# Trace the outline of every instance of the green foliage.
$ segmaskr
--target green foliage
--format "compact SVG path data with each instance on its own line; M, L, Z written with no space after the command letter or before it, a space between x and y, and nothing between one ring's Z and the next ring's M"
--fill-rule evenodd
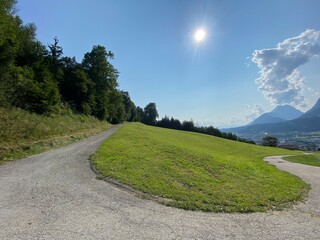
M277 147L278 143L278 139L275 137L269 136L267 136L263 138L262 141L262 145L265 146L273 147Z
M320 153L318 152L312 152L314 153L309 153L301 155L293 156L289 156L283 158L286 160L292 162L304 164L312 166L315 166L320 167Z
M114 56L112 52L107 52L104 46L97 45L92 48L92 51L85 54L82 64L85 70L88 74L91 79L95 82L95 86L97 91L102 91L110 89L115 89L118 85L117 81L118 73L116 69L108 62L107 58L113 59Z
M54 43L50 45L49 46L50 52L49 50L50 56L50 64L51 64L53 68L59 67L60 63L60 60L63 54L63 50L61 46L58 45L59 41L57 37L54 38Z
M142 122L142 121L144 117L144 111L141 107L137 106L136 111L137 114L136 119L137 122Z
M94 163L103 177L111 177L146 194L159 197L159 201L168 205L186 209L221 212L245 212L266 211L272 209L280 209L290 203L302 199L307 188L306 184L296 177L281 171L263 161L263 157L273 155L284 155L293 152L281 149L269 148L227 140L197 133L179 131L147 126L139 123L133 123L125 125L120 129L100 147L93 158Z
M183 121L182 124L182 129L186 131L194 131L194 126L195 128L193 121L191 120L189 121Z
M16 1L17 0L0 0L0 61L1 65L3 64L3 60L7 58L11 59L11 57L9 53L13 50L15 39L16 41L17 29L18 26L17 21L18 19L14 16Z
M255 144L255 142L247 139L240 138L236 135L231 133L222 132L218 129L211 126L207 127L203 127L195 126L193 121L192 120L188 121L183 121L181 124L180 120L176 119L175 120L172 116L170 120L166 115L165 117L158 121L157 121L156 125L160 127L173 129L180 130L188 131L206 134L214 136L228 139L236 141L244 142L252 144Z
M116 91L112 91L109 96L109 102L108 109L109 115L107 119L109 123L116 124L123 122L125 120L126 114L122 96L120 92Z
M109 61L114 57L113 53L105 49L105 47L98 45L93 47L91 51L85 54L81 65L73 58L63 56L63 49L59 44L59 39L55 37L53 43L49 44L47 48L36 39L36 28L34 24L28 24L24 25L19 17L15 15L15 9L16 1L10 0L0 0L0 97L0 106L16 106L29 111L41 114L56 112L62 102L67 106L78 112L95 116L102 120L107 120L114 123L119 123L125 120L133 121L137 118L136 109L128 93L121 92L117 89L118 85L117 80L118 76L118 72Z
M156 120L158 117L159 116L156 108L156 104L154 103L150 103L144 108L144 112L142 122L149 125L156 125Z
M132 101L130 97L128 92L123 91L119 92L121 93L125 109L125 120L131 122L136 121L137 117L137 110L135 105Z
M69 105L75 110L89 115L92 114L94 105L95 105L94 94L93 87L94 89L94 84L82 67L82 65L76 62L75 58L66 57L61 60L64 78L60 85L60 92L62 96L64 101L68 102Z
M30 112L15 108L4 108L0 107L0 164L5 161L16 159L44 151L54 147L57 147L89 136L110 128L112 126L105 122L101 122L92 117L83 115L77 115L71 112L67 109L62 109L60 114L42 115L35 114Z
M89 77L93 82L93 87L92 91L94 96L93 115L97 117L102 120L108 120L114 122L121 122L125 119L123 111L124 111L123 100L121 94L120 96L116 88L118 85L117 81L118 73L116 69L108 62L108 58L113 58L113 53L109 51L108 53L104 47L99 45L93 47L92 51L85 54L82 63L83 68Z
M16 91L11 100L14 105L22 108L29 111L41 114L52 111L60 102L60 97L58 87L56 83L52 78L51 73L45 68L34 70L28 67L21 68L21 70L18 77L19 81L15 87Z

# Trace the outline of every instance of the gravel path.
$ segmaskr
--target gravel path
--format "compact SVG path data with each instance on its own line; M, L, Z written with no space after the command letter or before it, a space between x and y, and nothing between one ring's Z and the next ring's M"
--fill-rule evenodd
M278 156L265 159L280 168L293 173L299 176L311 184L312 189L306 202L286 211L265 213L243 214L224 214L193 212L163 206L148 200L138 198L103 181L96 180L96 176L90 169L88 158L103 141L117 129L112 129L104 133L62 148L0 166L0 239L61 239L65 240L76 239L220 239L320 239L320 185L320 168L291 163L282 160Z

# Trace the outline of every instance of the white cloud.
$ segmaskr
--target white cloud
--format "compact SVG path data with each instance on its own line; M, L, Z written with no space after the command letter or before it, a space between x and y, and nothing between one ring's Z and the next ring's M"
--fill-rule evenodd
M246 120L249 121L250 121L256 118L261 115L261 114L265 112L264 111L261 105L256 104L252 106L248 105L245 106L246 116Z
M310 58L314 56L320 56L320 31L312 30L309 29L299 35L299 36L287 39L280 43L274 48L258 50L255 50L252 57L252 61L257 64L260 69L260 76L256 81L264 95L272 104L289 104L302 107L305 107L305 100L302 93L304 88L304 79L298 68L309 61Z
M312 88L309 87L305 90L307 90L309 94L313 97L319 97L320 95L320 93L316 90Z

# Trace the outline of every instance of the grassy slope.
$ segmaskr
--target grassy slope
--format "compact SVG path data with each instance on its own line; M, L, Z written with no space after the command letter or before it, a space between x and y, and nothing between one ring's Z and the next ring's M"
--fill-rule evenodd
M37 153L75 141L94 134L98 133L111 127L111 125L105 122L101 122L94 118L82 115L78 115L66 112L61 115L46 116L33 114L19 109L14 108L8 109L0 107L0 164L3 162Z
M114 178L121 182L150 195L157 196L171 200L162 203L180 208L196 210L223 212L242 212L265 211L271 209L279 209L303 197L309 186L298 178L287 173L278 170L262 161L264 156L288 154L293 153L286 150L256 146L195 133L185 132L147 126L137 123L125 125L102 145L93 158L94 163L103 176Z
M317 166L320 167L320 152L314 152L316 153L305 154L301 155L293 156L284 157L285 160L297 163L299 163L313 166Z

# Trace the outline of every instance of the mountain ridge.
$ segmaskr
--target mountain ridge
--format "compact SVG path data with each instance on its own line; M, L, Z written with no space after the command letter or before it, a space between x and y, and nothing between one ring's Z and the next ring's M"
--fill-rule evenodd
M248 124L248 126L252 126L258 124L265 124L283 122L297 118L303 115L303 112L300 111L293 107L289 105L285 105L281 106L278 106L271 111L263 114Z
M290 120L286 120L278 122L265 123L250 125L235 128L223 129L226 131L237 134L256 134L264 132L265 133L276 133L299 132L311 132L320 131L320 97L313 107L305 113L296 118Z
M299 117L302 118L318 117L320 117L320 98L319 98L315 105L309 110L301 116Z

